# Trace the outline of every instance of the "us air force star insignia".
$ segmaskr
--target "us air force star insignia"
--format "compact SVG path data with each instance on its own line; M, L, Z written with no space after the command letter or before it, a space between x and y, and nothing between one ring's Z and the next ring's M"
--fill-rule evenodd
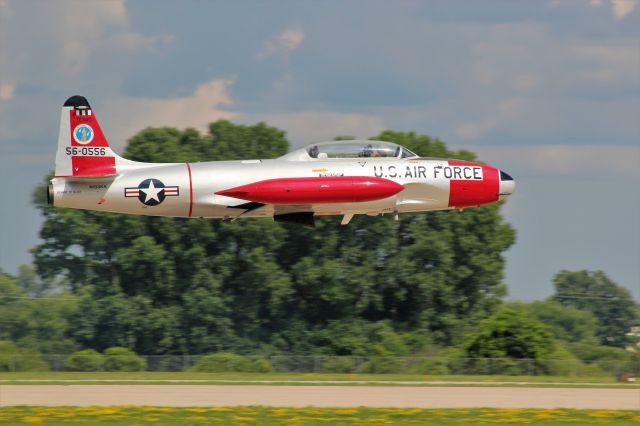
M148 206L156 206L163 202L167 196L179 196L179 186L165 186L159 179L151 178L142 181L137 187L133 187L125 188L125 197L137 197L139 201Z

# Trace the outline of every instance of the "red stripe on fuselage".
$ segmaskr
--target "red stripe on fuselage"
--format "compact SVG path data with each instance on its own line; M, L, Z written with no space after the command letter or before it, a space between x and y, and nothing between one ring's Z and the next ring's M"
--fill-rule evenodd
M185 163L187 167L189 180L189 193L190 197L189 202L189 208L188 217L192 217L193 203L193 193L192 176L191 169L189 163Z
M481 167L483 174L482 180L468 180L450 179L449 207L461 208L466 207L477 206L498 201L499 183L499 173L498 169L486 165L462 161L448 161L449 166L472 167Z

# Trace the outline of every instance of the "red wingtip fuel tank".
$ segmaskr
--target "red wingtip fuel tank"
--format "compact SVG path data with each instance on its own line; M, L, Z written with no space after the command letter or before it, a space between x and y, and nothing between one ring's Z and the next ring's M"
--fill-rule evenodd
M214 194L268 204L310 204L356 202L361 202L379 200L392 196L403 190L404 186L387 179L363 176L341 176L337 177L309 177L269 179L217 192Z

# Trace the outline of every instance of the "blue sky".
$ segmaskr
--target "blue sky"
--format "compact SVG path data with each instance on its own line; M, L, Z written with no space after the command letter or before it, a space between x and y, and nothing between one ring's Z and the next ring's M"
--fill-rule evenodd
M601 269L640 299L640 7L637 0L459 1L245 1L241 2L163 1L70 1L0 0L0 173L5 189L0 211L0 268L10 272L30 260L29 249L37 244L41 219L29 201L32 189L53 166L61 103L73 93L88 96L115 150L121 152L128 137L146 126L204 127L209 122L223 117L245 124L263 120L285 130L293 147L339 135L372 136L384 129L421 132L444 139L453 149L466 148L478 152L484 161L508 171L518 180L518 190L504 208L505 216L518 230L518 241L508 252L506 277L511 299L539 299L552 293L551 277L561 269Z

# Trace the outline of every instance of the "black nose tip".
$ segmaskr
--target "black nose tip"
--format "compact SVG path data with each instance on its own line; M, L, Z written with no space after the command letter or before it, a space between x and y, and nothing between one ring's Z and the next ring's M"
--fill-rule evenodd
M500 180L503 181L512 181L514 180L510 175L505 172L501 170L500 171Z

